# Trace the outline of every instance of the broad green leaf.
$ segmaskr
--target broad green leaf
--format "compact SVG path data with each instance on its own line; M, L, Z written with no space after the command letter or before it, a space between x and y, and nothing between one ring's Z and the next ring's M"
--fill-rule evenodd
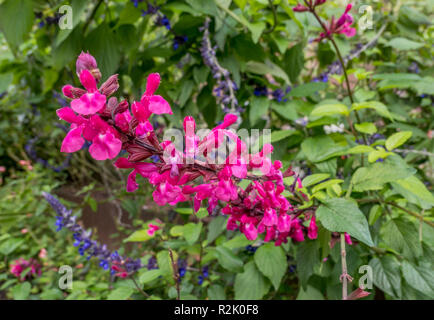
M350 154L371 153L370 152L375 151L375 149L373 147L364 145L359 145L354 147L353 147L348 150L347 153Z
M303 187L308 187L318 183L330 177L330 174L326 173L320 173L318 174L313 174L306 177L302 180L302 183Z
M229 240L223 243L223 246L229 249L235 249L247 246L248 245L253 243L253 241L247 239L244 234L240 234Z
M13 73L6 73L4 74L0 74L0 93L2 93L7 90L7 89L12 82L13 80Z
M369 246L374 246L369 229L368 223L365 216L359 209L355 202L347 199L339 198L331 198L333 199L324 200L316 212L318 220L322 223L325 228L333 232L346 232L355 238Z
M434 296L434 271L430 268L419 266L415 266L408 262L409 261L404 260L401 265L402 269L403 276L406 281L411 287L420 292L426 295L431 298Z
M144 284L148 283L156 279L160 276L162 275L162 273L160 269L154 269L152 270L148 270L142 273L139 278L139 283L143 285Z
M138 242L147 241L153 237L147 233L147 229L144 229L136 231L123 241L126 242Z
M28 35L35 21L33 11L33 1L25 0L9 0L2 3L0 7L0 29L3 33L7 41L14 50L21 44Z
M382 207L379 205L375 205L371 207L369 214L368 222L370 226L374 225L375 223L381 215L382 213Z
M405 178L392 183L393 190L395 190L407 199L408 201L418 205L424 209L428 209L434 206L434 197L430 191L426 187L416 176L410 176L412 177Z
M287 261L285 253L280 246L276 246L272 243L268 243L258 248L254 256L254 260L258 269L269 279L270 279L276 290L278 290L281 281L287 269Z
M310 277L314 271L314 267L320 263L319 254L319 246L318 241L307 240L302 242L297 246L296 253L297 268L297 272L299 276L301 286L305 289L307 288L307 283Z
M184 227L183 225L175 225L177 226L173 226L170 230L170 235L174 237L178 237L183 235Z
M253 42L256 43L257 43L260 37L266 26L267 25L263 22L258 22L254 23L250 23L249 22L248 27L251 33Z
M92 30L86 38L83 50L85 51L88 50L90 54L94 56L98 63L98 66L101 71L102 75L102 79L106 79L116 71L121 57L116 42L116 38L112 30L106 23L101 23L96 29Z
M403 170L400 168L392 165L380 163L375 163L368 167L364 167L357 169L353 175L351 182L353 185L353 190L358 192L370 190L381 190L384 184L402 179L409 177L412 173L411 171Z
M301 286L298 294L296 300L325 300L323 294L317 289L309 285L308 285L306 289L307 290L303 290L303 286L302 288Z
M364 109L367 108L376 110L377 113L384 117L386 117L390 119L390 120L394 120L388 109L384 104L378 101L367 101L365 102L357 103L353 103L351 111L356 110Z
M387 246L400 253L409 259L417 258L422 254L422 250L421 245L418 238L418 231L415 225L409 221L405 221L401 219L391 219L385 223L380 230L380 234Z
M202 222L198 222L200 223L188 223L184 225L183 232L183 236L186 240L189 245L193 245L199 238L202 228Z
M207 293L209 300L226 300L226 295L224 289L221 285L215 284L213 284L208 288Z
M296 133L299 133L295 130L281 130L279 131L272 131L271 136L271 143L273 143L284 139Z
M424 46L424 44L419 42L417 42L401 37L397 37L392 39L387 43L387 46L390 46L398 50L415 50L420 48Z
M298 119L299 117L296 107L297 103L293 100L289 100L286 102L280 102L272 101L271 103L271 107L273 111L274 111L282 117L287 120L294 121Z
M249 116L250 124L253 126L259 121L261 117L267 114L270 104L270 100L265 97L254 97L251 102L250 105L250 111Z
M314 116L318 117L336 115L334 114L344 115L348 115L349 113L347 106L343 104L322 104L318 106L311 112L310 116Z
M373 272L373 281L376 286L386 293L395 298L398 299L401 297L401 280L400 267L398 262L391 256L387 255L379 258L374 258L370 260L369 264L372 268Z
M345 182L344 181L340 179L333 179L329 180L319 184L312 188L312 193L316 193L318 191L334 185L341 183Z
M377 132L377 130L376 126L372 123L368 122L364 122L364 123L357 124L357 123L354 125L356 130L363 133L369 134L373 134Z
M268 292L269 288L267 281L264 277L259 271L256 267L254 262L250 261L245 265L243 273L238 273L235 278L234 288L235 294L235 300L257 300L262 299L264 295Z
M384 159L393 154L392 152L389 152L384 149L385 148L377 147L377 149L369 153L368 157L368 161L371 163L375 162L379 159Z
M107 300L126 300L134 293L134 289L126 287L120 287L114 290L108 295Z
M208 227L208 231L207 240L208 244L212 243L226 228L226 221L227 221L226 217L222 216L217 216L209 223Z
M28 297L30 293L31 289L31 285L30 283L26 281L17 285L12 288L11 292L13 296L14 300L26 300Z
M163 250L157 253L157 261L160 272L161 270L161 275L168 277L171 277L173 274L172 262L170 258L170 255L168 250ZM174 262L176 263L177 259L177 255L175 251L174 252L172 249Z
M262 75L269 74L280 78L284 80L286 84L290 83L288 76L280 67L268 60L266 60L265 63L258 62L254 61L251 61L247 62L245 71L253 73Z
M293 83L296 82L299 75L304 65L304 60L303 43L299 43L289 48L291 49L287 50L284 56L283 61L285 66L285 70L289 70L286 72L288 72L290 79Z
M243 265L243 261L232 252L232 250L231 250L226 247L222 246L217 246L216 249L217 254L217 258L222 267L229 271L234 272L241 270Z
M412 135L412 132L410 131L403 131L394 134L387 139L385 145L387 149L387 150L391 151L396 148L400 146L406 142Z
M305 139L301 145L301 149L309 161L316 163L344 154L344 151L348 148L345 142L340 143L336 143L331 137L327 136L318 136Z

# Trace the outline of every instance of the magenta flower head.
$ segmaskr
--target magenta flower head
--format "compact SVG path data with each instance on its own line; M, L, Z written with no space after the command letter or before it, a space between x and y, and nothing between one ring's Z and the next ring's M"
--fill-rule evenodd
M101 74L97 66L97 63L95 59L92 55L87 52L88 53L84 53L83 50L76 61L76 70L77 76L81 76L80 75L83 70L87 70L90 71L95 78L97 82L101 79Z

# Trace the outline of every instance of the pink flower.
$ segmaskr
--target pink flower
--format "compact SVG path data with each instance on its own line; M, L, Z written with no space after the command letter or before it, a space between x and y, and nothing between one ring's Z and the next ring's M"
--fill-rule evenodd
M293 11L296 12L304 12L309 10L309 8L305 7L306 6L300 4L299 2L296 7L293 8Z
M42 248L39 253L38 256L39 258L43 259L47 257L47 250L44 248Z
M127 191L132 192L138 189L138 185L136 181L136 176L138 172L141 175L145 178L152 180L152 176L158 175L158 168L154 164L148 163L139 163L141 162L134 163L129 161L125 158L120 158L113 164L118 168L133 168L133 170L128 177L127 184Z
M23 281L26 279L30 279L36 275L40 276L42 272L41 271L41 265L35 260L31 258L30 260L26 260L22 258L19 258L11 263L10 266L10 272L15 276L21 281ZM22 272L30 267L30 271L24 276L21 275Z
M161 229L161 227L157 225L149 223L148 226L147 234L150 236L153 236L157 230Z
M349 234L347 233L345 233L344 238L345 236L345 240L347 244L352 245L353 243Z
M106 96L99 93L97 89L96 80L88 70L85 69L80 72L80 81L82 85L86 88L87 92L77 99L71 100L71 108L76 112L83 115L91 115L96 113L103 109L105 105L106 101Z
M316 218L313 214L308 228L308 235L309 239L313 240L317 238L318 236L318 228L316 224Z
M80 75L83 70L87 70L98 75L99 71L97 67L97 63L94 57L87 52L88 53L84 53L83 50L80 55L78 57L76 61L76 70L77 76L81 76ZM99 79L97 77L98 82L101 76L99 73Z

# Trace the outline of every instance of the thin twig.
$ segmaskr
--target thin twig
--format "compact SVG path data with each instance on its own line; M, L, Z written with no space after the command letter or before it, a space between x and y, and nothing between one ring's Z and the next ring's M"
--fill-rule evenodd
M273 0L269 0L269 2L273 15L273 22L274 20L272 27L269 29L264 31L263 33L266 34L272 33L275 29L278 23L277 19L277 15L276 8L273 4Z
M129 275L129 278L132 280L136 287L142 295L146 297L147 299L149 296L138 284L135 279L133 275Z
M347 300L347 291L348 281L352 282L352 278L347 272L346 254L345 241L345 234L341 232L340 238L341 242L341 253L342 269L342 273L340 277L340 281L342 282L342 300Z
M178 268L174 260L173 255L171 248L168 248L169 254L171 261L173 273L173 278L175 281L176 288L177 294L177 300L180 300L180 282L179 284L180 277Z

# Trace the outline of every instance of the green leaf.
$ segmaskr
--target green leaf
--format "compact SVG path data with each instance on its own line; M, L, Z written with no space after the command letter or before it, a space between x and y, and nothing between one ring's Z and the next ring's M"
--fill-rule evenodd
M253 126L259 121L261 117L267 114L270 104L270 102L268 98L264 97L253 97L252 101L250 105L250 109L249 118L251 126Z
M363 133L369 134L373 134L377 132L377 128L376 127L373 123L365 122L364 123L356 124L354 125L356 130Z
M287 50L284 56L283 60L285 68L288 72L291 82L296 82L299 75L304 65L304 60L303 43L299 43L289 48L291 49Z
M248 240L245 236L244 234L240 234L231 239L223 244L223 246L229 249L235 249L247 246L248 245L253 243L253 241Z
M25 0L15 0L13 1L9 0L2 3L0 7L0 29L3 33L7 41L13 49L19 46L29 34L34 22L33 5L33 1Z
M241 270L243 265L243 261L232 252L232 250L231 250L226 247L222 246L217 246L216 249L217 254L217 258L222 267L229 271L234 272L239 271Z
M126 242L138 242L147 241L153 237L149 235L148 236L147 229L144 229L136 231L123 241Z
M302 180L302 183L303 187L308 187L318 183L330 177L330 174L326 173L320 173L318 174L313 174L306 177Z
M306 97L310 96L319 91L324 90L328 87L328 83L318 82L309 82L311 83L307 83L297 86L298 87L292 89L289 95L293 97Z
M293 100L289 100L286 102L279 102L273 101L271 102L271 106L272 110L279 114L282 117L287 120L294 121L299 118L296 108L297 103Z
M316 193L318 191L334 185L336 185L344 182L343 180L339 179L333 179L329 180L319 184L312 188L312 193Z
M256 267L254 262L250 261L245 265L243 273L238 273L235 278L234 288L235 294L235 300L257 300L261 299L268 291L269 287L264 276L260 273Z
M4 74L0 74L0 92L2 92L2 93L7 90L7 89L12 82L13 80L13 73L6 73Z
M271 134L271 140L270 142L272 143L283 140L284 139L296 133L299 133L295 130L281 130L279 131L273 131Z
M376 162L379 158L384 159L393 154L392 152L387 152L384 148L378 147L377 148L377 149L369 153L368 157L368 161L371 163Z
M313 241L307 240L300 243L297 247L296 255L297 267L297 271L300 281L301 285L305 290L307 287L307 282L314 271L314 267L320 263L319 256L319 246L318 241Z
M390 119L390 120L394 120L388 109L384 104L378 101L367 101L365 102L357 103L353 103L351 111L363 109L367 108L376 110L377 113L384 117L386 117Z
M321 162L340 155L344 153L347 148L346 142L340 143L336 143L330 136L326 136L318 136L305 139L301 144L301 148L303 152L306 156L309 161L316 163Z
M417 42L401 37L398 37L391 39L386 45L394 48L398 50L415 50L420 48L424 46L424 44L422 43Z
M393 182L392 185L393 189L405 197L408 201L418 205L424 209L430 209L434 204L434 197L430 191L426 187L416 176L410 176L410 177Z
M432 269L427 267L421 266L415 266L408 262L404 260L401 265L402 269L403 276L409 286L418 291L426 295L431 298L434 296L434 273Z
M386 293L399 300L401 296L401 279L400 268L399 264L396 259L388 255L380 258L374 258L370 260L369 264L372 268L373 272L373 281L376 286Z
M325 300L323 294L317 289L309 285L308 285L306 289L307 290L303 290L303 287L300 287L300 290L297 296L296 300Z
M364 214L360 211L355 202L347 199L339 198L331 198L333 199L324 200L322 205L318 208L316 213L318 219L323 225L327 229L333 232L347 232L353 237L363 242L369 246L374 246L369 229L368 223Z
M24 282L17 285L12 288L11 292L13 296L14 300L26 300L28 297L30 293L31 289L31 284L28 282Z
M126 300L134 293L134 289L127 287L120 287L114 290L108 295L107 300Z
M287 269L287 261L285 253L280 246L276 246L272 243L267 243L257 249L254 256L254 260L258 269L269 279L270 279L276 290L278 290L281 281Z
M199 238L202 228L202 222L198 222L200 223L188 223L184 225L183 232L183 236L186 240L189 245L193 245Z
M385 223L380 231L380 234L387 246L400 253L406 257L410 259L419 257L422 253L422 248L418 238L418 231L414 224L404 220L400 219L391 219Z
M208 244L212 243L226 228L226 217L222 216L217 216L209 223L208 227L208 231L207 240Z
M403 170L400 168L392 165L380 163L375 163L368 167L363 167L356 170L352 178L351 182L355 188L353 190L358 192L370 190L381 190L384 184L402 179L409 177L413 172L408 170Z
M375 150L373 147L364 145L359 145L354 147L353 147L348 150L347 152L348 154L352 154L369 153L375 151Z
M193 89L194 87L194 82L191 80L186 80L188 81L183 81L179 98L178 97L178 101L180 108L182 108L190 97Z
M394 134L387 139L385 145L388 150L391 151L396 148L400 146L406 142L412 135L412 132L410 131L403 131Z
M337 114L344 115L348 115L349 113L347 106L343 104L322 104L318 106L311 112L310 116L320 117L325 116L329 116Z
M151 282L156 279L160 276L162 275L162 273L160 269L155 269L153 270L148 270L141 274L139 278L139 283L143 285L144 284Z
M160 270L162 275L167 277L171 277L173 273L172 263L170 257L169 251L167 250L163 250L157 253L157 261L159 269ZM177 258L176 252L173 251L174 258L173 256L175 262L176 264Z
M122 11L120 12L119 19L116 26L117 27L124 24L134 24L141 16L141 11L136 8L132 2L128 2L124 7Z
M263 22L258 22L254 23L248 23L248 25L247 25L251 33L253 42L256 43L257 43L260 37L266 26L267 25Z
M209 300L226 300L226 295L223 287L219 285L215 284L213 284L208 288L207 293Z

